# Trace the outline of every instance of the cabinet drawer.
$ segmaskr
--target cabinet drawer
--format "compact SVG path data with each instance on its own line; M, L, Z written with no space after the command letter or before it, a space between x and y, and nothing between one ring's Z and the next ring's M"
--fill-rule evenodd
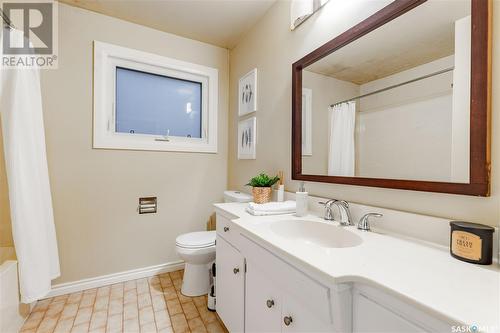
M216 231L218 236L221 237L233 245L237 245L239 237L239 233L236 229L231 221L225 217L221 215L217 214L216 219Z
M332 323L332 317L330 289L326 286L300 271L278 257L268 250L258 244L244 235L239 238L239 245L240 249L248 263L259 267L282 290L285 296L294 298L299 303L308 308L317 318L326 323Z

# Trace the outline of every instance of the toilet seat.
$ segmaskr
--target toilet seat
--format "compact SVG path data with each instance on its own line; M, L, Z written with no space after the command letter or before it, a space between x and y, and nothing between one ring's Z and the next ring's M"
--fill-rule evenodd
M215 246L216 231L203 231L201 232L193 232L180 235L176 239L176 246L181 248L192 249L201 249Z

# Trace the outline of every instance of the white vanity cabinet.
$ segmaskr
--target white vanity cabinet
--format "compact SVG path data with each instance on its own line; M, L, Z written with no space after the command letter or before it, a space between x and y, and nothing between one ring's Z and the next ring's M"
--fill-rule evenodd
M223 216L217 215L217 301L216 306L218 314L230 332L345 332L346 327L350 328L350 318L348 323L344 320L336 325L333 324L332 303L332 292L328 286L294 267L242 233ZM350 297L350 290L345 290L339 298ZM350 314L350 302L346 301L347 310Z
M216 242L216 285L217 301L216 306L218 315L222 318L227 328L230 332L242 332L244 331L245 273L245 260L241 253L225 240L218 235Z
M330 332L335 331L333 326L332 301L331 291L329 287L286 262L247 236L242 235L239 242L240 249L246 259L247 266L246 283L246 297L245 304L246 332ZM264 316L265 320L257 323L252 321L257 320L260 316ZM253 312L257 309L257 314Z
M245 332L249 333L266 332L336 332L349 333L382 332L386 333L425 332L450 332L450 324L439 320L415 305L411 305L380 289L357 283L332 283L328 278L317 274L285 254L280 254L278 250L266 243L220 214L217 214L217 290L216 311L230 332Z
M252 265L252 261L247 261L247 267L245 293L245 332L334 332L330 318L325 319L318 315L299 299L292 295L273 278L269 276L257 265ZM329 309L329 303L323 304Z

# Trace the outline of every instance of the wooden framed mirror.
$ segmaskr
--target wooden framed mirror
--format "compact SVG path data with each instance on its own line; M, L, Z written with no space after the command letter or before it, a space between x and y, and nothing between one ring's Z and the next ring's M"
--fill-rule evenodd
M426 0L396 0L355 26L305 56L292 65L292 178L298 180L480 196L489 196L490 186L490 54L491 0L462 0L452 1Z

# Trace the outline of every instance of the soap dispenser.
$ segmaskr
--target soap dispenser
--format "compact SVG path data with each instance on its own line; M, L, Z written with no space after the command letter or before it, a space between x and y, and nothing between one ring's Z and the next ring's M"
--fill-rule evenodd
M296 216L301 217L307 215L308 211L308 194L305 190L304 182L301 182L298 193L297 191L296 194Z

